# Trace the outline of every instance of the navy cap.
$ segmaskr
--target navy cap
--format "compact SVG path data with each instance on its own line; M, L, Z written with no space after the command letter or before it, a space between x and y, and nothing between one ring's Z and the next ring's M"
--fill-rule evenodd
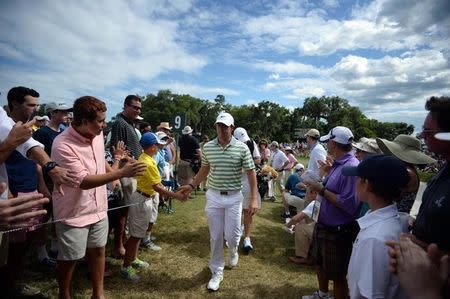
M151 132L148 132L143 134L140 140L140 143L141 145L144 149L149 147L149 146L158 144L165 145L166 143L160 140L157 135Z
M382 155L371 155L365 159L357 166L342 167L342 174L346 176L357 176L363 178L376 185L380 185L405 187L409 180L409 176L404 162L394 156Z

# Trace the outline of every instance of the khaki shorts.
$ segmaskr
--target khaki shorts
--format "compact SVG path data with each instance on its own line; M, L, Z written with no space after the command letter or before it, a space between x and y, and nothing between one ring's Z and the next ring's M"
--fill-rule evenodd
M133 194L137 189L137 180L134 178L127 178L125 177L120 179L121 186L122 192L123 203L120 203L120 205L127 205L131 203L131 197Z
M144 238L148 229L148 224L156 222L158 212L159 198L159 194L157 193L151 197L147 197L137 192L135 192L132 196L131 200L134 205L130 206L128 215L128 219L129 233L132 237L140 238Z
M58 255L57 259L63 261L69 261L78 260L85 256L86 248L96 248L103 247L107 244L108 230L108 218L106 217L101 220L93 224L82 227L76 227L68 225L62 222L55 223L56 234L58 241Z

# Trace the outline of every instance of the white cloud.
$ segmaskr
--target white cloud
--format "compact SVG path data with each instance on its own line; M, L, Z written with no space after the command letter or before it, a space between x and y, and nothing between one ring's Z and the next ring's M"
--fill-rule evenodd
M186 73L196 73L207 64L207 59L185 49L177 40L179 35L177 22L161 18L150 18L135 7L144 4L136 2L116 1L89 1L57 2L51 1L2 3L0 7L0 27L4 29L0 35L1 40L0 55L11 63L2 68L8 72L3 74L0 89L6 90L16 83L27 84L39 90L44 90L53 97L60 95L73 97L92 92L103 94L107 96L117 93L113 90L131 90L126 85L135 80L133 88L145 87L146 83L160 75L174 70ZM153 1L151 5L145 6L154 8L146 13L161 13L167 10L170 15L180 12L186 12L190 7L190 2Z
M166 83L155 84L158 89L168 89L172 92L178 94L189 94L195 97L211 96L215 97L216 95L221 94L225 96L225 97L230 96L237 96L241 93L238 91L227 88L217 87L210 87L202 86L180 82L170 82Z

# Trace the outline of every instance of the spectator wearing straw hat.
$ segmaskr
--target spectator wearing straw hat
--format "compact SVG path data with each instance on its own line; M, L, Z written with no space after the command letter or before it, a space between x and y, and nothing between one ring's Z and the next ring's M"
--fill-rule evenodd
M370 155L378 154L382 153L375 139L371 138L362 137L359 141L352 144L352 145L355 150L355 155L360 162Z
M407 164L407 168L410 178L410 180L406 188L404 189L400 200L397 204L399 212L409 213L414 203L420 183L420 179L416 167L418 165L422 165L434 163L437 161L422 152L420 140L410 135L400 134L392 142L385 139L377 138L377 142L380 148L383 153L395 156Z
M319 143L320 133L317 129L310 129L305 135L307 145L310 151L310 157L307 170L313 171L319 175L320 170L319 169L319 161L323 161L326 160L327 154L327 153L323 146Z
M359 161L361 161L370 156L373 155L381 153L381 152L375 139L370 138L362 137L359 141L352 144L352 145L355 150L355 155ZM360 213L360 217L366 214L369 209L369 206L367 202L362 202Z

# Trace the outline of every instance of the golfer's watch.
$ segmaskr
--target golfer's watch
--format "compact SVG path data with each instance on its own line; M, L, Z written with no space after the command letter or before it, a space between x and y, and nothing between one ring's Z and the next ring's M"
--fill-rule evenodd
M47 174L57 166L59 165L57 163L53 161L50 161L48 162L44 165L42 169L43 169L43 173L47 175L49 175Z

